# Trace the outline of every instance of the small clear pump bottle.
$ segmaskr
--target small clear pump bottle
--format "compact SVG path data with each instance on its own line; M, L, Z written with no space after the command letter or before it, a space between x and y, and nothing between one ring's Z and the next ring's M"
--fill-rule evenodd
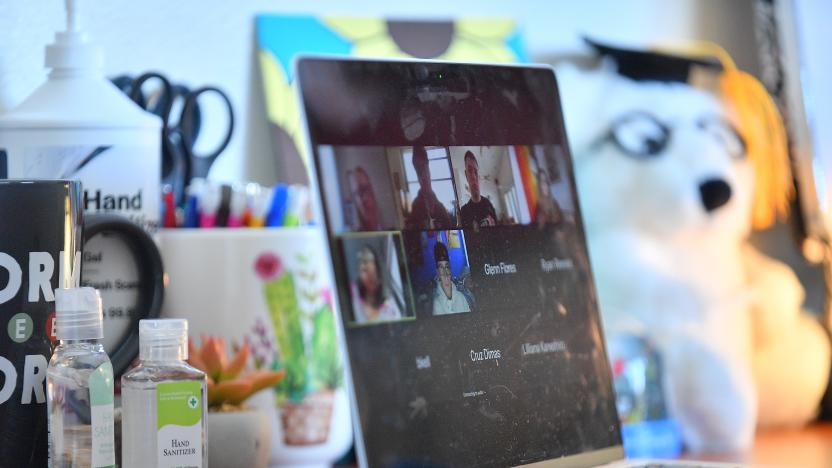
M115 466L113 406L113 369L101 341L103 337L101 297L94 288L85 288L59 289L55 291L56 313L56 334L60 342L52 356L47 369L47 401L49 420L49 459L51 468L100 467Z
M126 468L143 467L207 467L206 420L207 379L206 374L185 362L188 356L188 320L178 319L158 319L154 320L141 320L139 324L140 348L140 364L122 376L122 466Z

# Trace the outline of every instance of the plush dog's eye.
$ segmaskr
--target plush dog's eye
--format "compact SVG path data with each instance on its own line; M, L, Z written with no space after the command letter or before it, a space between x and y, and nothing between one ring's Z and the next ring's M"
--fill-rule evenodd
M644 158L657 156L666 149L670 136L670 130L656 118L645 112L639 111L622 116L612 125L610 137L623 152L632 156Z
M719 117L706 117L697 121L697 127L709 134L723 146L731 157L737 159L744 158L746 153L746 145L744 140L737 130L730 123Z

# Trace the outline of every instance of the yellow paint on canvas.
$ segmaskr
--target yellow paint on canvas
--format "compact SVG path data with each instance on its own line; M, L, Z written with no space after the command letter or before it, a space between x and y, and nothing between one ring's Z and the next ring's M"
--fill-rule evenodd
M454 22L454 37L445 52L435 58L444 60L459 61L513 62L518 59L505 42L515 33L515 23L511 20L489 19L462 19ZM327 26L353 44L352 55L359 56L398 58L413 58L401 50L387 31L387 22L382 19L366 19L335 17L326 17L322 20Z
M304 149L298 105L295 95L295 83L289 83L287 73L271 53L261 49L258 53L262 76L265 84L264 88L266 109L269 120L278 125L290 136L304 163L308 163L307 155Z

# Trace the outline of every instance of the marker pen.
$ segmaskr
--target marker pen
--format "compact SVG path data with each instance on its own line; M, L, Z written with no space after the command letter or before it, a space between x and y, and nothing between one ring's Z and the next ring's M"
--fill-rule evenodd
M273 189L266 187L260 187L260 189L253 197L251 207L251 218L248 225L251 227L264 227L266 224L266 219L268 215L274 191Z
M229 213L227 226L231 228L241 227L244 225L243 220L247 202L246 192L240 186L231 186L231 197L229 207Z
M171 186L164 186L163 193L163 204L164 208L163 227L168 228L173 228L177 227L176 210L174 199L174 195Z
M273 193L269 210L266 220L266 226L273 227L282 226L286 214L288 197L288 186L285 184L277 184L273 189Z
M258 183L250 182L245 185L245 195L246 201L244 210L241 218L241 222L243 226L250 226L252 218L252 208L256 194L260 192L260 187Z
M306 204L308 199L308 194L305 187L301 185L292 185L289 190L289 194L286 213L283 222L283 226L292 227L299 226L303 224L304 213Z
M214 227L216 223L216 215L220 205L221 199L221 187L212 183L206 185L204 193L199 204L199 227L204 228Z
M206 184L206 180L202 178L194 178L186 190L186 194L185 209L183 227L190 228L195 228L199 227L199 205L201 197L204 195Z
M220 187L220 201L219 206L216 212L216 217L214 223L216 227L227 227L230 215L230 207L232 192L231 186L223 183Z

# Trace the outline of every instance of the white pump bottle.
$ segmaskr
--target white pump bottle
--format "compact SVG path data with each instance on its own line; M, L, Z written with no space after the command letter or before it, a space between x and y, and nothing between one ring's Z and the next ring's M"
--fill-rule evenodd
M45 66L51 70L48 79L17 107L0 117L0 178L53 179L77 179L83 182L85 208L87 212L107 211L124 215L151 232L156 229L160 217L161 119L139 107L104 77L101 49L89 41L82 27L79 0L66 0L66 31L56 33L54 42L46 47Z

